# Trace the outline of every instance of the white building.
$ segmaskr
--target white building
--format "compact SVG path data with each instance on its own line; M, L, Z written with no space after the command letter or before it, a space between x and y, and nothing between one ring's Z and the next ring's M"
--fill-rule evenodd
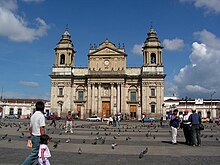
M165 97L164 100L164 110L168 113L172 112L174 109L178 109L180 113L181 112L182 112L186 109L191 110L192 108L196 108L197 112L200 112L203 118L209 118L213 119L220 116L220 100L218 99L204 99L200 98L196 99L190 99L188 98L180 99L176 97Z
M35 109L35 105L37 101L43 101L45 104L45 112L50 112L50 102L46 100L36 99L1 99L0 102L0 110L2 118L4 118L6 116L16 114L21 118L26 118L32 114L34 113Z

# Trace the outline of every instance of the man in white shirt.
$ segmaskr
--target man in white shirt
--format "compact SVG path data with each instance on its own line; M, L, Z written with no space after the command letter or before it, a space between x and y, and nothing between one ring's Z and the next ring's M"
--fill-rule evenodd
M190 117L189 110L185 109L187 110L184 110L183 121L182 119L182 124L184 135L186 142L185 140L185 144L190 145L191 145L191 128L190 126L191 122L189 120L189 115Z
M31 165L37 160L38 156L39 149L40 143L40 136L45 134L45 118L43 114L44 110L44 103L42 101L38 101L36 104L36 109L35 113L31 116L30 123L30 133L32 144L32 151L31 153L22 164L23 165Z

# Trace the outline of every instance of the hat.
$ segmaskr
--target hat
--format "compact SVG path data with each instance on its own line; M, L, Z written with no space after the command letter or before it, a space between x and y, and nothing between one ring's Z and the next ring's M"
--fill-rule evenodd
M196 111L196 107L194 107L193 106L192 111Z
M187 109L185 109L184 112L188 113L190 111Z

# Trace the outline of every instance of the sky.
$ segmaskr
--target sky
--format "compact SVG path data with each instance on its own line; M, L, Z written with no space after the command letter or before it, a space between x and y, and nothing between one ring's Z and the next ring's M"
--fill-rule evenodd
M124 43L127 56L127 67L139 67L143 65L143 58L141 48L152 24L163 47L163 58L164 70L166 75L165 82L165 96L171 96L175 95L179 98L185 97L211 99L220 98L220 8L220 0L111 0L107 1L99 0L0 0L0 82L1 96L4 98L33 98L50 99L50 86L51 80L49 76L52 71L52 66L55 61L55 54L54 50L67 26L76 51L75 60L76 67L87 67L89 49L91 43L98 45L107 38L116 45Z

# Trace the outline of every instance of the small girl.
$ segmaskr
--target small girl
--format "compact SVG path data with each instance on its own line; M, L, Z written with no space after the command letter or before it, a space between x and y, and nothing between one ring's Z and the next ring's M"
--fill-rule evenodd
M51 157L51 155L49 149L47 145L48 145L50 137L47 135L45 134L41 136L40 139L40 145L38 155L38 161L39 165L50 165L49 159L47 158Z

